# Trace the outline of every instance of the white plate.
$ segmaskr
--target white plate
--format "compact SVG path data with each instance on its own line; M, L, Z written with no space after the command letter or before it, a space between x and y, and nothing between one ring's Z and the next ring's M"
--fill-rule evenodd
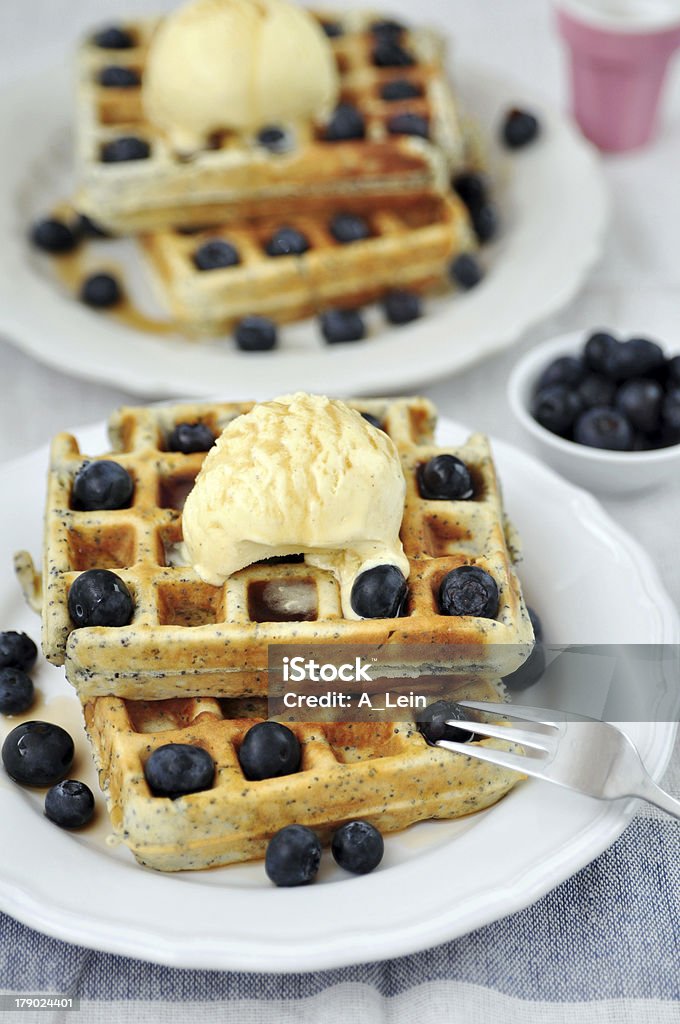
M368 311L372 336L363 343L326 346L314 321L283 328L280 350L262 355L236 352L231 338L193 344L174 336L155 336L134 330L78 304L54 280L47 260L31 251L25 235L31 222L72 191L71 163L73 99L65 70L31 78L0 93L0 229L0 331L37 358L65 372L114 385L142 395L212 395L218 381L228 381L231 396L249 398L304 389L338 394L377 393L406 389L460 369L510 344L525 330L569 301L600 252L609 204L596 154L563 116L524 94L522 89L478 67L456 69L463 105L483 127L504 224L503 237L486 252L490 270L483 284L471 292L428 302L425 318L410 325L388 330L375 307ZM511 156L496 141L500 116L511 103L525 103L539 111L544 133L536 144ZM108 242L92 247L92 270L111 260L122 262L126 285L145 308L154 303L130 244Z
M534 781L523 783L497 806L463 821L423 823L387 839L384 863L372 875L353 879L332 866L326 853L319 881L305 889L277 890L267 882L261 862L204 872L165 876L137 866L127 849L107 845L108 823L101 796L97 824L79 834L66 834L42 817L42 794L15 786L0 770L0 907L33 927L71 942L183 967L290 971L313 970L397 956L462 934L529 904L593 858L619 835L631 816L634 804L604 804ZM525 559L521 573L529 600L543 616L547 637L558 642L677 642L680 632L674 609L645 553L613 523L594 500L518 450L497 441L495 449L510 513L524 537ZM9 568L14 549L26 547L37 553L40 545L46 449L4 466L5 496L0 512L0 624L38 635L38 619L25 609ZM79 706L61 672L41 661L35 680L47 703L28 714L65 724L76 738L77 758L73 773L98 790L86 739L79 721ZM655 778L660 776L670 756L675 730L672 724L637 723L626 726ZM102 426L78 432L86 452L105 450ZM439 439L453 444L465 437L463 427L443 423ZM3 720L0 733L15 725L14 720Z

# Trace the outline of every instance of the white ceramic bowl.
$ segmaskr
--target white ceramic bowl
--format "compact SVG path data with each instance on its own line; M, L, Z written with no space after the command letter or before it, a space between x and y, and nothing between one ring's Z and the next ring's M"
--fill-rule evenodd
M680 444L658 450L639 452L619 452L590 448L562 438L542 427L530 414L530 405L535 384L540 374L553 359L565 355L578 355L588 335L588 331L580 331L558 337L534 347L517 362L510 376L507 387L508 400L513 413L531 440L539 456L560 473L589 490L606 494L628 494L657 488L675 476L680 468ZM624 337L630 332L619 332Z

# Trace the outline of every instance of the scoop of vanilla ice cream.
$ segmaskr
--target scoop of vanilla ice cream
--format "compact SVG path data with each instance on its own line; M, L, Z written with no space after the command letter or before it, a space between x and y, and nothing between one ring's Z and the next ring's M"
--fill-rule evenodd
M143 104L149 120L165 133L176 150L191 151L201 147L210 134L217 131L251 132L267 125L326 118L335 105L339 90L338 72L330 44L317 21L307 11L283 0L195 0L163 20L151 40L142 87Z
M377 564L394 564L407 576L410 569L399 538L406 486L397 449L390 438L340 401L299 393L255 406L250 412L234 419L225 429L206 458L183 509L183 532L186 558L204 581L219 586L234 572L258 560L278 555L305 553L305 562L334 572L340 582L343 613L347 618L358 618L350 603L351 586L359 573Z

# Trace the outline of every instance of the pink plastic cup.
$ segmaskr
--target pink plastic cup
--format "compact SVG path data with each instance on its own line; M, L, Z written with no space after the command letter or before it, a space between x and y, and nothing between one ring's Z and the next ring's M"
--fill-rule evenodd
M611 0L607 3L595 3L591 0L562 0L557 13L559 30L570 48L573 113L584 135L604 151L621 152L644 146L652 137L655 131L660 98L670 58L680 45L680 5L660 0Z

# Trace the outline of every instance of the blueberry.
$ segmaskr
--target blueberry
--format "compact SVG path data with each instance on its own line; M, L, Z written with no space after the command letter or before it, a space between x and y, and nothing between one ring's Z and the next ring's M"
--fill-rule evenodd
M138 72L131 68L119 66L110 66L102 69L99 73L98 80L100 85L107 88L130 88L140 86L140 77Z
M349 213L341 213L334 216L329 225L331 234L335 240L342 244L349 244L367 239L371 236L371 230L369 224L363 217Z
M219 239L213 239L202 244L195 252L193 256L193 261L198 270L208 271L233 267L240 264L241 260L237 249L229 242Z
M130 622L134 609L133 601L129 591L125 584L115 573L105 569L92 569L82 572L72 583L68 595L68 609L75 628L86 626L124 626Z
M173 800L185 795L210 789L213 784L215 772L215 763L209 753L201 747L191 744L170 743L155 749L148 758L144 767L145 778L154 796L167 797Z
M439 587L439 606L442 614L495 618L498 612L499 594L496 582L486 571L477 566L462 565L446 574Z
M666 359L662 347L656 342L644 337L633 337L623 344L624 353L628 356L627 362L632 366L631 375L637 375L644 376L656 374L665 369Z
M47 818L62 828L71 829L81 828L90 822L94 814L95 804L94 796L88 785L76 780L65 780L51 787L46 795L45 804L45 813Z
M406 30L405 26L393 19L381 19L373 22L370 27L371 33L377 37L396 39L400 39Z
M323 31L328 38L336 38L340 37L345 33L340 23L332 21L321 21L321 27Z
M362 412L361 415L367 422L377 429L384 430L383 425L379 419L375 416L367 412Z
M30 677L20 668L6 667L0 669L0 713L10 715L18 714L27 710L32 704L34 700L34 688Z
M256 781L289 775L300 770L301 758L301 747L296 735L284 725L271 721L265 721L252 726L247 732L238 751L238 759L246 779Z
M640 433L634 434L632 451L637 452L654 450L664 446L664 442L662 438L662 432L658 432L652 435L647 435Z
M506 146L511 149L521 148L534 141L540 133L540 125L538 120L532 113L514 108L507 113L502 124L502 139Z
M478 241L482 244L492 240L498 232L499 226L499 216L497 207L493 202L488 202L482 205L473 207L469 210L473 228L476 234Z
M135 40L131 34L123 28L116 26L110 26L98 31L92 38L92 42L97 46L104 49L116 49L116 50L133 48L135 44Z
M72 493L71 508L79 511L102 510L115 510L129 507L134 490L134 482L126 469L114 461L101 460L88 463L81 467L74 480Z
M580 400L577 393L562 385L555 384L538 391L533 400L531 407L531 414L544 428L558 435L566 435L570 430L576 418L582 409Z
M408 135L417 136L428 139L430 132L428 119L424 116L420 114L409 112L404 112L391 116L387 122L387 129L390 134L397 135Z
M82 284L80 292L80 298L82 302L94 308L111 308L120 302L122 298L122 290L115 277L107 273L97 273L87 277Z
M680 355L676 355L667 360L666 369L667 367L667 379L670 384L674 386L680 386Z
M41 721L29 721L16 726L7 736L2 747L2 759L7 774L18 783L29 786L50 786L62 779L70 770L74 756L74 743L69 734L60 726Z
M366 874L374 870L382 860L384 852L384 842L381 833L371 824L362 820L353 820L342 825L333 835L331 845L332 855L339 866L349 872L359 875Z
M79 218L78 227L79 234L83 237L88 238L96 238L103 239L112 237L109 232L94 221L88 216L84 214L80 214Z
M453 259L449 267L449 275L453 283L466 290L472 289L480 283L484 276L483 271L478 261L474 255L470 253L461 253Z
M19 633L15 631L0 632L0 668L11 667L29 671L35 663L37 656L37 648L34 642L24 633Z
M342 103L337 106L326 127L324 137L328 141L344 141L364 138L366 129L364 115L355 107L346 103Z
M537 392L550 385L563 385L568 388L575 388L580 384L584 376L584 366L581 358L569 356L555 358L544 370L538 380L535 390Z
M466 206L471 210L478 208L486 204L489 199L489 190L488 181L485 175L474 172L462 172L454 177L451 182L452 186Z
M669 391L663 401L662 406L662 444L667 445L680 443L680 388L674 388Z
M381 99L387 102L391 102L421 97L423 94L423 89L421 85L407 79L396 79L383 84L380 90Z
M386 34L376 35L376 43L373 49L372 56L373 63L379 67L402 67L413 66L416 62L414 56L399 43L398 39Z
M167 439L167 447L169 451L189 454L208 451L215 443L215 436L207 425L201 422L176 424Z
M31 232L31 240L36 247L46 252L57 254L71 251L76 247L78 240L76 235L66 223L56 218L47 218L37 221L34 225Z
M257 135L257 143L271 152L276 153L281 153L290 148L290 138L285 130L277 126L266 126L259 131Z
M300 825L289 825L277 832L269 842L265 857L265 871L270 880L279 887L290 887L308 884L313 881L319 871L322 849L319 839L311 829Z
M391 324L402 325L413 321L423 316L422 299L417 293L400 289L387 292L382 303L384 312L387 319Z
M615 383L600 374L588 373L576 389L581 405L585 409L597 406L609 406L614 404L616 389Z
M527 610L534 633L535 639L539 642L543 640L543 628L541 619L535 610L531 607L527 607Z
M330 344L358 341L364 338L366 331L363 319L359 311L348 309L331 309L324 312L321 316L321 330L326 341Z
M252 315L241 320L237 326L235 336L238 348L244 351L267 351L273 349L277 343L277 328L275 323L269 319L260 316Z
M616 396L616 407L627 419L634 430L649 434L654 432L660 427L661 408L663 396L663 390L657 381L644 379L632 379L626 382L620 387Z
M426 708L423 712L418 715L418 729L429 744L433 745L442 740L465 743L471 741L475 738L473 733L467 728L460 728L446 724L450 720L462 721L469 720L470 712L453 701L438 700Z
M310 247L310 243L304 234L297 229L287 226L283 226L276 231L267 242L265 246L265 250L269 256L274 257L292 255L301 255L308 251Z
M147 141L136 136L122 136L103 144L101 151L101 160L105 163L112 163L132 161L146 159L150 156L151 148Z
M595 407L582 413L576 421L574 429L574 439L577 443L591 447L619 451L631 451L633 444L633 431L631 425L623 414L614 408L606 407Z
M605 331L598 331L591 334L584 345L584 359L587 367L595 373L604 374L614 351L618 348L620 342L611 334Z
M609 352L605 360L604 369L605 375L618 382L636 377L642 377L657 373L665 366L665 359L662 348L656 343L646 338L633 338L619 344Z
M537 682L543 676L546 666L545 650L541 642L537 642L530 654L520 667L508 676L503 677L503 682L508 690L512 692L518 692L526 689Z
M421 497L432 500L468 500L474 496L474 487L470 473L464 462L455 456L448 454L442 454L432 458L427 462L419 465L417 472L417 478L419 490Z
M359 574L355 580L351 590L350 603L355 613L363 618L395 618L401 615L405 605L408 592L407 583L402 573L396 566L386 564L375 566Z

